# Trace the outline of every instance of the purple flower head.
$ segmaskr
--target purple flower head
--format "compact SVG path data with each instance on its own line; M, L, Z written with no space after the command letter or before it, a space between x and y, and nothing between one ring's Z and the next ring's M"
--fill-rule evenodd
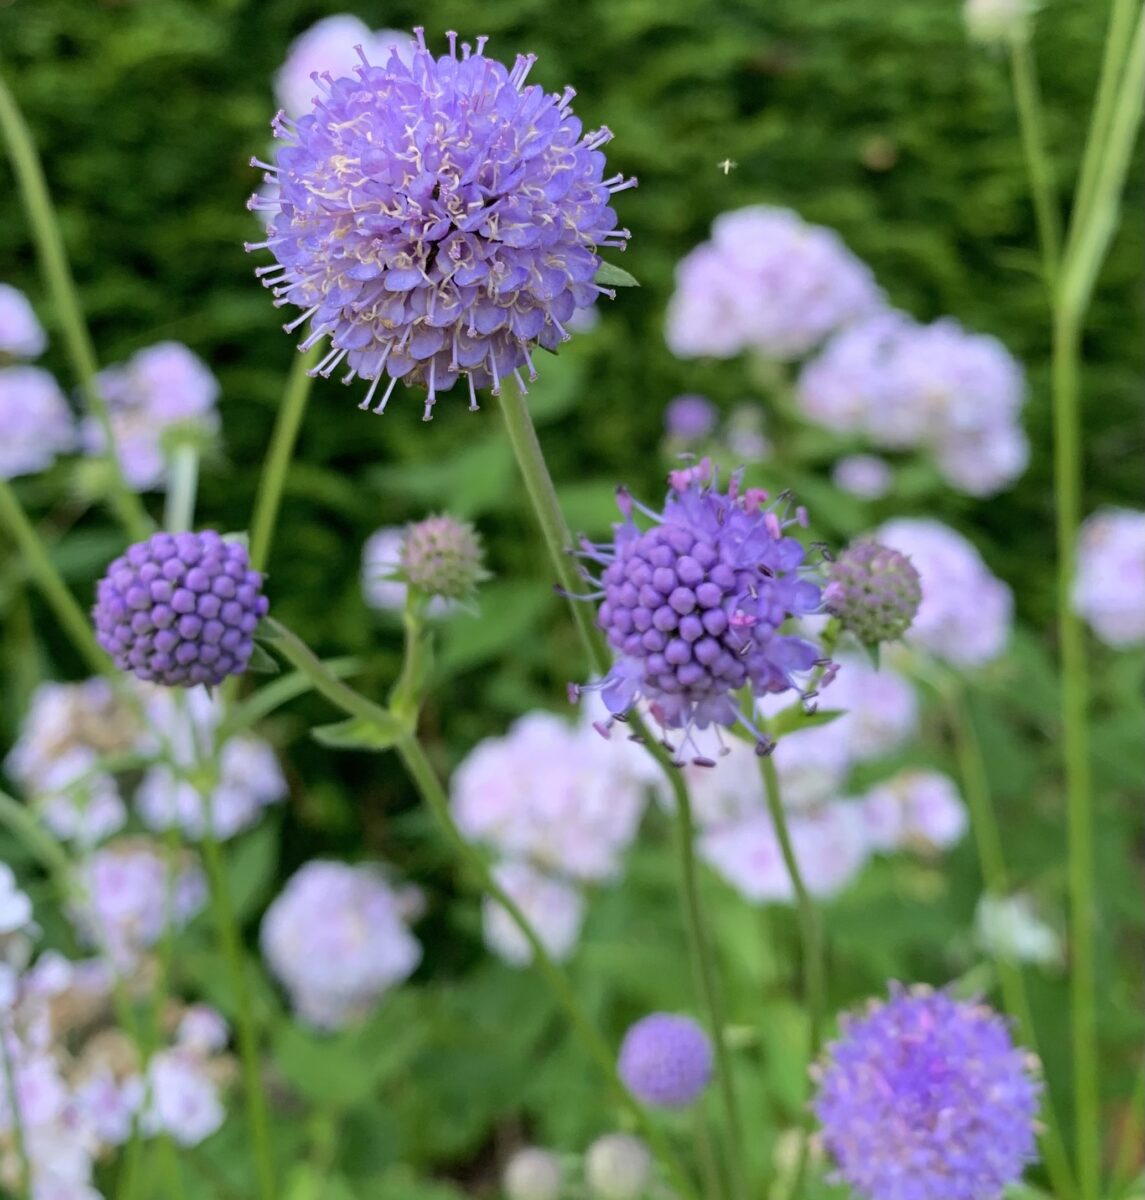
M890 491L893 484L893 472L884 459L869 454L853 454L839 458L832 470L832 482L840 489L863 499L874 500L882 498Z
M827 609L840 620L842 626L867 645L898 639L906 632L918 611L922 596L919 573L905 554L868 539L852 543L827 567L828 583L823 596Z
M1041 1088L1031 1056L1015 1046L1005 1019L978 1002L956 1000L945 992L892 985L889 1002L873 1004L863 1015L843 1017L841 1037L829 1046L816 1072L817 1092L813 1105L840 1181L846 1182L862 1200L996 1200L1035 1158L1035 1130Z
M820 589L804 573L805 549L797 539L784 535L784 527L807 522L802 508L789 517L787 497L770 506L762 489L741 489L741 474L734 473L725 492L719 490L709 459L673 473L663 513L652 512L620 490L617 501L626 521L617 525L611 545L582 544L583 557L601 565L600 590L585 598L602 600L596 619L618 657L608 675L598 685L609 712L622 717L643 697L660 725L690 732L694 726L750 724L733 701L733 693L746 685L756 697L796 687L794 675L811 670L821 658L813 643L778 632L785 619L814 612L820 607ZM636 507L655 523L643 531L632 518Z
M684 394L675 397L667 406L664 417L665 430L669 436L688 442L698 441L708 436L715 427L717 419L717 410L709 398L696 394Z
M406 531L400 555L401 570L406 580L426 594L459 601L470 596L479 582L488 577L482 566L482 549L479 536L471 524L446 515L430 516L413 524Z
M27 297L16 288L8 284L0 283L0 362L6 357L22 359L32 359L38 357L46 348L47 338Z
M636 1098L650 1105L665 1108L683 1108L695 1101L707 1086L712 1073L713 1049L707 1034L696 1022L687 1017L666 1013L654 1013L641 1019L629 1028L621 1045L618 1063L619 1077Z
M361 407L369 407L384 378L389 380L374 411L383 411L398 379L426 390L424 418L429 419L437 396L465 375L471 408L476 408L476 388L490 385L496 395L504 378L525 368L534 377L533 348L553 349L569 336L565 325L577 309L591 306L606 289L594 284L601 246L625 247L629 231L618 229L610 195L636 183L619 175L604 180L606 128L586 135L571 108L573 88L555 96L525 82L536 58L521 55L511 69L484 55L484 36L473 47L449 33L449 53L435 60L418 28L411 62L392 51L384 63L371 63L364 51L352 76L315 75L315 108L296 122L279 112L272 125L282 142L274 165L258 163L279 186L279 195L249 202L269 215L268 239L247 249L270 249L279 265L258 270L280 305L296 305L303 313L285 327L290 332L310 319L305 349L330 336L330 349L312 373L327 376L344 363L347 383L358 377L371 383Z
M1121 508L1109 508L1090 515L1081 529L1077 549L1076 573L1071 596L1072 606L1089 624L1100 639L1110 646L1121 648L1145 641L1145 513Z
M727 359L749 350L784 362L804 356L835 330L879 306L881 299L870 270L849 251L833 230L806 223L793 211L765 206L754 206L722 214L713 223L711 240L700 245L681 261L676 270L676 286L667 315L666 340L672 352L680 358L707 356Z
M9 479L39 472L50 467L59 455L75 449L76 433L73 418L65 398L56 381L48 372L33 366L0 367L0 478Z
M244 673L252 651L254 631L269 607L262 593L262 575L250 569L247 550L241 543L224 540L216 531L159 533L128 548L125 554L113 561L98 585L93 617L99 643L113 658L117 667L144 680L171 686L218 685L229 675Z

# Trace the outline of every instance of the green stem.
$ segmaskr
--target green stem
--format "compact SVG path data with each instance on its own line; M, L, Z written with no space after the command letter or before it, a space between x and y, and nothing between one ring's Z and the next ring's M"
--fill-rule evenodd
M1132 25L1135 0L1113 0L1103 54L1095 103L1085 144L1076 195L1071 216L1071 231L1086 224L1097 173L1105 146L1119 80L1126 56L1127 41Z
M781 795L778 772L773 759L765 755L760 761L768 809L778 838L783 859L794 889L802 944L805 1000L809 1016L809 1063L814 1061L821 1045L825 1026L827 1002L826 981L826 953L820 916L805 883L794 852ZM812 1117L808 1112L800 1142L799 1154L788 1195L793 1199L800 1194L808 1165Z
M460 859L470 870L484 892L505 909L531 947L534 963L587 1049L621 1101L628 1109L643 1135L670 1172L681 1197L695 1197L696 1193L682 1165L661 1131L623 1084L618 1075L614 1054L585 1012L569 979L552 958L520 907L499 885L485 859L468 841L454 822L446 795L419 741L412 736L398 743L396 749L425 801Z
M677 767L669 772L677 815L676 836L683 892L684 910L694 972L705 1009L715 1053L716 1076L724 1116L728 1174L732 1196L741 1200L747 1196L741 1122L725 1037L726 1023L712 948L703 914L698 885L694 847L695 829L690 799L684 779Z
M1001 899L1009 895L1009 879L1000 832L991 800L990 786L980 745L965 705L961 683L955 676L945 676L935 681L952 736L964 793L970 810L971 824L986 893ZM1005 1009L1016 1020L1022 1041L1037 1054L1036 1032L1023 974L1019 966L1009 958L1000 957L995 961ZM1046 1123L1042 1135L1044 1160L1056 1195L1064 1200L1076 1194L1077 1186L1070 1166L1052 1096L1046 1096Z
M236 734L250 727L284 704L305 693L314 686L305 672L295 671L277 678L264 685L227 713L217 732L216 739L220 745ZM326 671L338 680L362 672L363 662L354 656L323 661L323 666Z
M194 517L198 480L199 448L193 442L184 442L176 446L169 458L168 484L164 515L164 527L170 534L191 530Z
M32 1200L33 1193L31 1165L27 1150L22 1109L20 1104L14 1069L8 1049L8 1031L0 1026L0 1057L3 1063L3 1072L7 1099L21 1175L19 1187L19 1197L23 1200Z
M419 692L425 672L427 648L423 632L422 616L428 599L412 586L408 588L403 613L403 657L399 676L391 692L389 700L390 711L412 727L416 722L421 703Z
M560 588L570 597L582 591L583 583L572 556L572 541L524 398L516 388L506 384L500 389L499 403L510 441L524 484L549 552ZM572 615L593 669L602 677L609 668L608 655L601 637L593 622L591 605L569 599Z
M109 411L96 383L98 363L81 308L58 222L31 133L11 91L0 77L0 129L4 134L24 208L35 240L42 268L62 326L66 348L84 397L86 407L100 426L105 442L105 455L111 480L110 501L125 530L134 541L146 536L152 525L138 495L127 486L120 464Z
M1119 1138L1119 1147L1114 1159L1110 1191L1112 1196L1117 1197L1128 1188L1133 1178L1145 1130L1145 1063L1138 1070L1136 1082Z
M0 789L0 824L6 827L44 867L55 885L60 903L66 905L70 897L70 881L71 865L65 850L46 829L27 806Z
M0 478L0 526L6 529L15 541L22 555L26 569L44 596L60 624L70 637L78 651L96 674L111 674L111 662L96 640L91 624L51 560L44 545L7 480Z
M1047 287L1053 288L1057 275L1061 250L1061 229L1053 176L1046 151L1042 117L1042 107L1035 63L1026 32L1022 31L1013 38L1010 45L1012 82L1018 114L1021 138L1027 165Z
M202 840L203 854L208 873L211 903L221 948L227 963L236 1000L236 1025L248 1118L251 1131L261 1200L279 1200L276 1187L269 1119L260 1071L258 1036L243 951L219 844L211 828L209 814Z
M290 372L271 438L270 447L260 479L251 520L250 537L250 559L253 570L264 571L268 560L276 522L290 464L312 385L312 378L308 373L316 364L319 352L316 348L295 358Z

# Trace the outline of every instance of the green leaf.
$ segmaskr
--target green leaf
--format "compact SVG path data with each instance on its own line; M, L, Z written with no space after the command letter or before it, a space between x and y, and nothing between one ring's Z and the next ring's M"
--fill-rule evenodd
M768 722L768 731L777 736L803 729L829 724L844 714L844 710L819 710L812 713L805 712L797 703L781 712Z
M276 821L267 820L249 833L231 843L228 849L225 867L236 916L240 921L251 915L260 904L266 900L273 889L279 854L280 828Z
M599 285L607 287L639 287L640 285L637 279L624 269L606 261L602 261L596 272L595 281Z
M310 733L321 744L334 749L351 749L373 751L382 751L393 747L411 732L409 726L394 714L386 713L384 723L382 719L370 720L360 717L352 717L336 723L315 727Z
M253 646L247 668L250 673L269 675L278 674L280 670L279 664L268 651L256 642Z

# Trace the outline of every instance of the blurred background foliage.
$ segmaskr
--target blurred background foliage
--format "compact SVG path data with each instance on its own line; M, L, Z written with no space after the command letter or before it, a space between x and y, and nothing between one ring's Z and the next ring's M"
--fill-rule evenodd
M558 5L549 0L389 0L352 8L371 26L489 33L495 54L538 53L533 79L554 90L573 82L585 123L615 130L609 163L641 180L617 205L634 238L623 263L643 283L605 307L599 327L544 364L533 402L540 434L574 527L606 530L616 482L654 500L662 487L661 412L675 393L703 391L725 410L758 393L746 365L675 361L660 332L675 265L721 211L757 201L785 205L838 230L898 305L924 320L947 314L1002 339L1028 369L1031 468L1014 489L986 502L925 490L858 509L830 501L821 469L804 481L826 497L818 531L835 540L897 512L930 512L968 532L1015 592L1021 628L1012 655L992 670L971 701L1015 874L1061 914L1065 856L1052 661L1053 555L1047 311L1005 58L968 44L955 0L584 0ZM243 203L260 178L247 161L266 149L274 75L292 38L339 5L298 0L0 0L0 63L38 142L102 363L113 362L162 337L184 341L209 362L223 384L224 452L204 467L198 521L224 529L244 528L293 347L241 247L258 228ZM512 1141L523 1118L537 1137L574 1148L601 1129L596 1078L568 1044L535 981L483 958L473 905L451 901L455 881L392 759L330 752L306 740L307 725L332 718L320 701L302 701L270 727L290 755L294 800L285 819L258 832L232 863L252 920L296 863L317 853L382 854L430 889L423 990L395 998L365 1030L324 1044L283 1023L275 1047L284 1087L317 1106L297 1136L379 1197L423 1196L393 1162L454 1163L479 1174L493 1128ZM355 391L316 381L271 558L273 610L322 652L366 655L366 687L381 691L396 670L397 630L363 607L358 583L360 546L373 529L446 508L479 523L494 574L480 613L444 625L437 663L439 683L423 727L443 770L530 705L560 703L565 680L585 674L571 627L545 579L543 548L522 499L494 403L475 416L446 398L429 426L401 391L384 419L359 413ZM1109 1095L1127 1095L1140 1026L1141 848L1140 663L1095 647L1103 1027ZM969 843L941 870L921 864L880 864L832 910L833 988L839 1004L878 989L888 975L947 980L971 965L967 934L980 881ZM574 971L610 1030L648 1008L690 1005L663 819L655 814L626 886L598 897ZM1128 220L1112 249L1085 339L1086 507L1141 504L1141 222ZM1061 180L1074 177L1104 33L1104 5L1055 0L1038 16L1036 32L1051 153ZM796 930L781 910L764 939L755 912L712 885L734 1019L757 1024L759 995L785 991ZM36 678L75 676L80 668L35 597L27 594L4 547L4 740ZM52 479L23 490L59 538L57 556L86 603L94 576L120 543L103 514L49 501ZM799 1105L798 1007L777 999L759 1033L771 1103L790 1119ZM7 164L0 165L0 277L26 290L58 335ZM1062 1117L1069 1117L1064 980L1038 977L1033 995ZM211 992L217 974L208 951L185 961L186 980ZM938 717L926 731L936 762L953 767ZM57 335L45 364L73 386ZM743 1079L750 1102L763 1075ZM241 1140L241 1121L220 1137Z

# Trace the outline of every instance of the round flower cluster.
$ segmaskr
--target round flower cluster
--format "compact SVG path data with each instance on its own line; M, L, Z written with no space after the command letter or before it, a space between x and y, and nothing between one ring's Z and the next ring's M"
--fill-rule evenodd
M835 232L806 222L790 210L756 205L723 214L713 222L711 239L696 248L677 265L675 289L667 313L666 339L672 352L682 358L705 356L728 359L749 350L783 362L804 356L834 331L880 306L880 293L868 268L848 250Z
M1044 967L1060 966L1064 959L1064 945L1058 932L1040 917L1031 898L1023 894L1001 897L984 894L980 899L975 911L975 942L990 957L1016 962L1025 962Z
M93 617L100 645L112 656L117 667L142 679L170 686L219 685L228 675L244 673L252 651L254 633L269 604L261 592L262 574L251 570L245 545L224 540L215 530L198 533L159 533L128 548L127 553L113 561L98 585Z
M406 979L420 962L421 948L406 926L405 898L391 887L377 868L314 859L297 870L263 917L260 935L262 951L271 971L285 987L297 1015L319 1029L340 1029L366 1016L390 988Z
M560 1160L554 1153L537 1147L526 1147L516 1152L506 1166L503 1178L503 1184L506 1200L560 1200L562 1188L562 1172Z
M479 582L488 577L482 565L482 550L479 536L471 524L445 514L426 518L409 526L403 540L400 557L401 571L408 582L428 595L441 597L447 600L461 600L471 595Z
M31 360L38 357L47 348L47 338L27 297L12 285L0 282L0 363L6 358Z
M165 341L140 350L126 363L101 370L95 382L109 409L110 422L121 469L128 484L139 491L166 487L167 461L165 443L178 427L185 427L197 440L218 433L219 420L215 407L219 394L219 383L202 360L181 343ZM82 423L85 452L95 455L105 453L106 445L103 428L93 417Z
M717 422L718 412L710 400L699 394L682 394L670 401L665 410L664 425L667 436L684 444L699 441L712 434Z
M869 454L852 454L841 458L833 465L832 480L836 487L862 499L875 500L882 498L890 492L893 482L893 471L884 459Z
M615 1133L605 1135L597 1139L586 1152L584 1166L586 1184L594 1200L642 1200L652 1179L653 1169L652 1156L646 1144L631 1134Z
M863 814L869 841L873 849L884 852L895 851L906 846L920 852L932 854L956 845L966 833L969 823L966 808L953 781L945 775L936 771L908 768L876 785L862 797Z
M576 310L592 305L604 290L592 281L600 265L598 247L626 245L628 231L619 231L609 196L635 183L618 175L605 180L602 147L612 136L606 128L586 135L571 108L573 89L555 96L525 82L536 58L519 56L511 69L484 55L485 38L459 46L451 33L449 53L435 60L418 29L411 59L392 51L384 62L372 63L364 53L352 76L315 75L318 101L297 123L280 112L272 126L281 145L274 165L261 163L279 195L250 202L270 215L267 240L249 249L270 249L279 265L259 272L279 301L303 310L286 330L311 322L303 348L330 336L331 347L314 372L327 377L345 360L352 378L371 381L362 408L369 407L384 377L390 381L374 411L383 411L398 379L425 389L427 420L438 395L466 376L471 407L476 408L476 388L491 385L496 394L507 375L535 374L532 351L539 346L552 351L569 336L565 325Z
M656 523L644 531L633 521L634 501L623 489L617 499L624 518L609 545L583 544L582 555L601 566L600 590L589 599L601 599L597 620L618 656L608 675L597 685L611 714L623 716L643 697L660 725L687 731L713 724L729 726L749 718L737 710L732 694L746 686L757 696L796 688L795 675L811 670L821 658L818 648L808 641L778 632L786 618L814 612L820 607L820 588L803 574L805 551L798 539L784 535L784 526L807 521L802 509L791 519L765 504L767 494L755 488L741 491L740 474L733 475L725 493L717 490L710 461L671 474L669 494L662 514L638 506Z
M604 739L587 721L576 727L550 713L536 712L518 719L504 737L485 739L474 748L456 770L451 783L451 803L456 822L467 838L490 845L502 858L530 860L536 867L582 881L613 880L621 871L621 861L639 826L649 788L658 782L658 772L645 751L623 738Z
M989 45L997 44L1004 45L1027 34L1030 18L1037 6L1036 0L965 0L963 7L963 16L969 37L974 41Z
M17 739L4 764L7 772L34 801L40 817L56 837L85 846L93 845L117 832L126 821L126 809L115 777L99 768L100 758L128 753L136 747L140 734L139 721L117 697L105 678L93 678L76 684L43 683L35 689L21 723Z
M924 447L931 452L942 476L954 487L973 496L991 495L1014 481L1026 467L1029 447L1019 422L1026 387L1020 366L996 338L968 332L950 317L922 326L900 312L883 310L839 333L800 373L797 388L799 406L808 418L841 434L864 433L876 447L895 450Z
M73 418L67 402L53 376L38 367L15 365L0 368L0 478L10 479L43 471L53 464L57 456L72 451L77 443Z
M1035 1158L1035 1134L1040 1090L1031 1056L1015 1046L1005 1020L980 1003L959 1001L944 992L920 988L908 990L892 985L889 1002L873 1004L862 1016L843 1018L841 1037L829 1046L817 1072L817 1093L813 1103L827 1150L836 1163L838 1180L847 1183L862 1200L961 1200L1000 1196Z
M154 755L157 761L145 771L135 794L135 807L147 828L157 832L177 826L188 838L202 838L209 824L215 838L223 841L256 824L266 807L285 800L288 787L272 747L261 739L243 733L226 739L219 747L212 787L195 781L202 746L213 745L223 716L222 704L203 689L196 689L183 698L156 688L145 699L149 731L141 740L139 748Z
M299 117L309 109L319 97L319 89L313 78L315 73L328 72L335 76L349 75L360 61L356 47L361 46L368 59L383 63L395 52L408 66L412 58L413 40L408 33L386 29L373 32L357 17L350 14L336 14L319 20L290 44L285 61L275 76L274 89L279 103L289 116Z
M666 1013L653 1013L638 1021L628 1029L622 1042L618 1062L618 1073L622 1081L637 1099L653 1106L672 1109L686 1107L697 1099L710 1081L713 1063L713 1049L707 1034L696 1022L687 1017Z
M86 942L99 950L119 972L128 972L136 968L141 956L161 939L167 928L169 901L175 927L182 927L203 908L207 893L205 878L196 861L183 852L173 857L146 838L125 838L110 842L76 866L77 891L72 917Z
M1110 646L1120 648L1145 641L1145 513L1115 508L1101 511L1089 517L1082 528L1077 549L1076 575L1072 593L1073 607L1090 625L1099 638Z
M494 867L494 877L499 886L522 912L550 957L559 962L567 959L576 947L584 917L585 900L580 890L561 879L545 874L525 862L508 860ZM485 942L489 949L509 965L519 967L528 965L534 957L532 947L507 910L490 896L483 901L483 926Z
M938 521L925 518L899 518L886 523L875 532L877 541L908 556L920 576L923 600L904 640L958 667L975 666L992 660L1003 650L1011 632L1013 597L1010 588L992 574L973 545L960 534Z
M842 627L855 635L863 643L869 645L895 640L903 636L917 613L922 595L918 572L905 554L870 540L861 540L848 546L826 569L829 582L824 592L824 601L828 610L839 619Z

